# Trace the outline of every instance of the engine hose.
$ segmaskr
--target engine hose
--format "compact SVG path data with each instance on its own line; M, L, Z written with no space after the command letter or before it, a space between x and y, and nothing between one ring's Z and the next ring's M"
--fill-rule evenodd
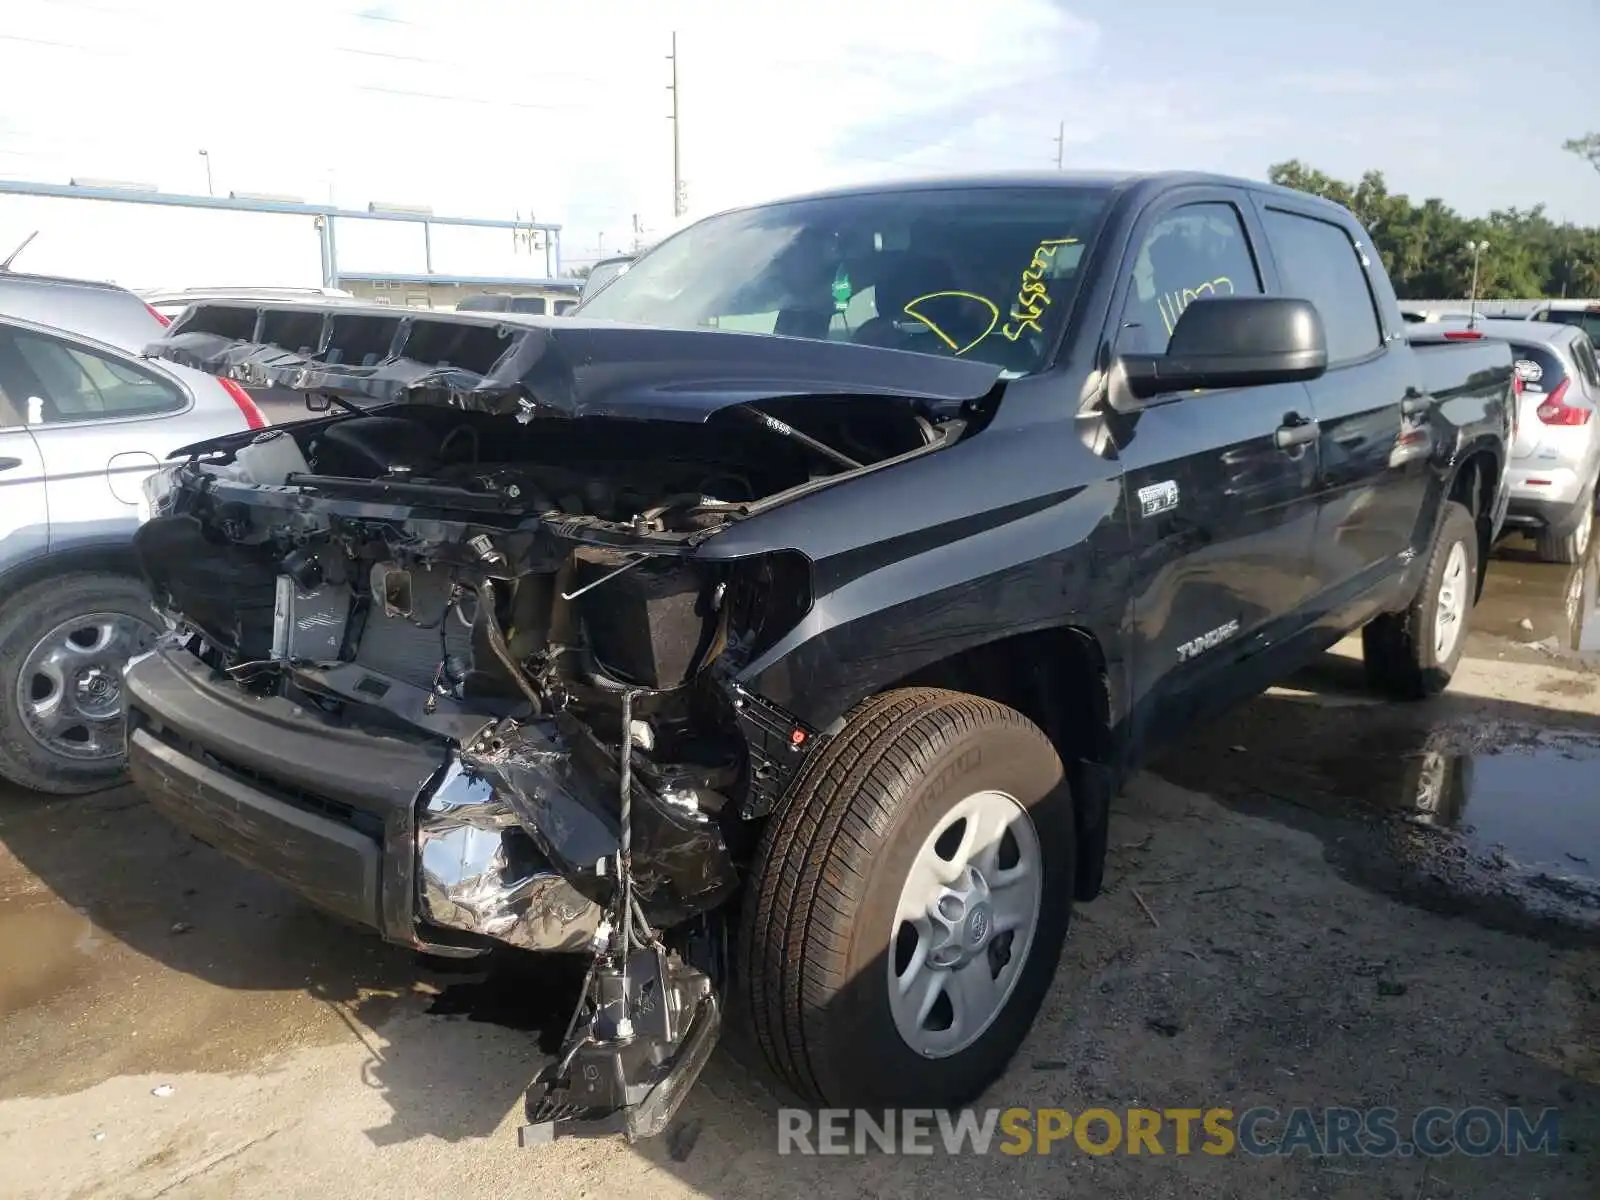
M497 598L493 581L487 578L480 581L475 588L491 648L536 712L541 711L543 706L539 694L513 659L498 620L497 609Z

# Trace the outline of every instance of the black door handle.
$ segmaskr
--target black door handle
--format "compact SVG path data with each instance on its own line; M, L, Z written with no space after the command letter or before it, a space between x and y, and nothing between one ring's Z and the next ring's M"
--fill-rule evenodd
M0 457L0 471L5 471L17 468L23 465L23 459L12 457Z
M1315 441L1319 437L1320 429L1317 421L1292 414L1285 415L1285 423L1275 430L1275 443L1279 449L1289 449Z

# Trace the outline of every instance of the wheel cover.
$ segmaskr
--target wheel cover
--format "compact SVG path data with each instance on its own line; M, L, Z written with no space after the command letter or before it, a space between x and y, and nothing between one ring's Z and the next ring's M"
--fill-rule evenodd
M1592 499L1582 505L1582 513L1577 527L1574 532L1574 558L1579 561L1583 558L1588 546L1592 533L1594 514L1594 503Z
M1043 883L1043 858L1038 834L1026 809L1012 796L995 790L971 794L948 810L917 852L901 892L889 938L888 981L891 1010L897 1031L911 1050L928 1058L945 1058L966 1049L985 1032L1005 1006L1026 963L1039 920Z
M1464 624L1470 588L1467 548L1463 542L1457 541L1451 546L1440 581L1436 606L1434 650L1436 662L1443 663L1449 658L1460 638Z
M125 752L122 670L129 658L150 646L159 633L153 624L122 613L93 612L64 621L46 633L26 656L17 679L15 701L25 730L42 748L61 757L82 762L99 762L116 759Z

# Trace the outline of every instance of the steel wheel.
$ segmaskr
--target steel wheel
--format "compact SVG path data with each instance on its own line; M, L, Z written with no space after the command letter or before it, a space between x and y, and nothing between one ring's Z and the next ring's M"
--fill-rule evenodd
M973 793L949 810L922 844L900 893L888 964L891 1012L898 1032L912 1050L931 1059L957 1054L979 1038L1005 1006L1025 962L1038 924L1042 896L1043 862L1038 834L1026 810L1012 797L1000 791Z
M154 625L122 613L93 612L61 622L42 637L24 659L17 681L17 705L25 731L43 748L62 757L84 762L95 762L119 758L124 752L122 669L130 657L150 647L159 632Z
M1449 659L1463 628L1471 587L1467 550L1462 543L1456 542L1451 548L1440 580L1435 617L1434 651L1436 660L1443 661Z

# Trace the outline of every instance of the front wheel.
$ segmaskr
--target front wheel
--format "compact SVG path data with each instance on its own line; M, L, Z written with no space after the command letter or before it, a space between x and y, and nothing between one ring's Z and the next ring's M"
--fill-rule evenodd
M128 576L98 572L61 575L21 588L0 605L0 778L43 793L78 794L117 784L124 778L125 758L122 670L129 658L150 646L159 634L161 621L143 584Z
M1363 629L1363 653L1369 681L1379 690L1400 699L1420 699L1440 693L1448 686L1465 648L1468 618L1476 594L1479 560L1477 529L1469 511L1457 501L1447 501L1420 588L1411 604L1402 612L1378 616Z
M787 1084L813 1103L850 1107L954 1107L968 1102L999 1076L1025 1036L1048 990L1069 925L1074 863L1072 799L1060 760L1048 739L1019 712L977 697L933 689L904 689L864 703L796 781L766 829L745 905L739 949L751 1019L767 1060Z

